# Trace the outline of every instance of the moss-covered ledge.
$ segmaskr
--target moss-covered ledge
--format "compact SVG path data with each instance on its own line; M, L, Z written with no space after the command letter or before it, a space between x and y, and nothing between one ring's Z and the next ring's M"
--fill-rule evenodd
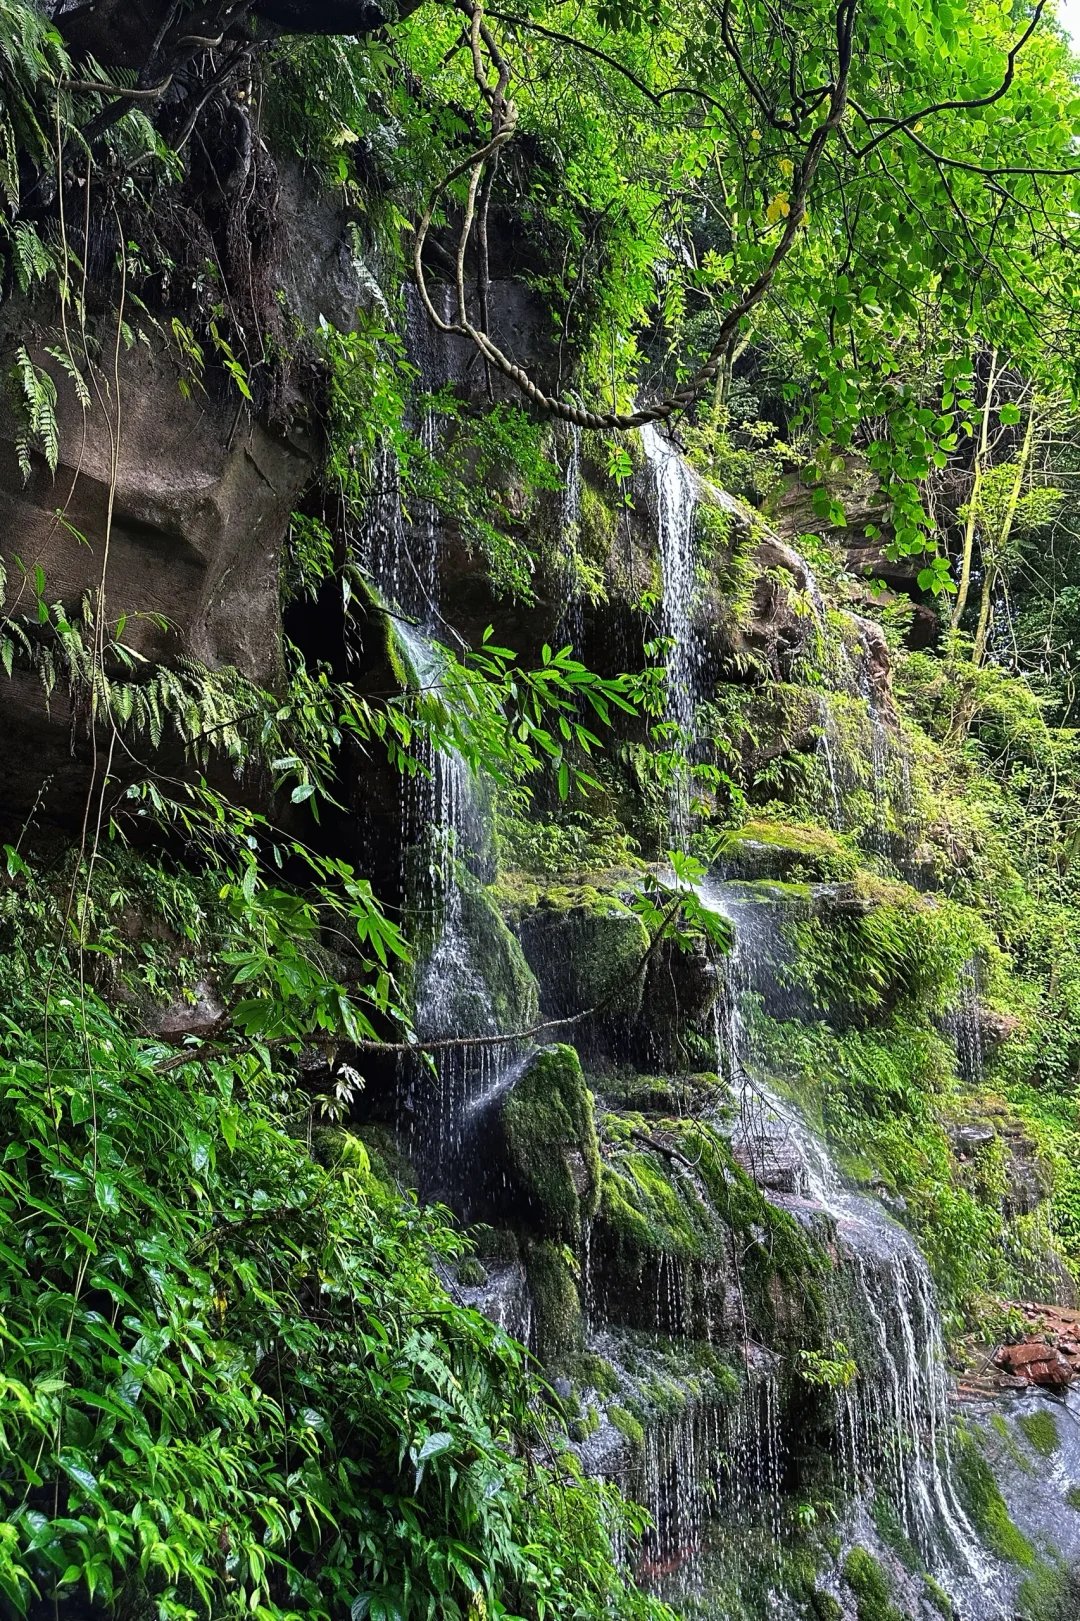
M514 1224L547 1239L579 1244L599 1205L601 1175L598 1141L592 1095L586 1085L577 1052L568 1045L554 1045L538 1051L506 1098L500 1113L508 1181L514 1201Z
M642 999L641 963L649 946L648 930L624 897L627 886L625 875L614 873L608 881L582 882L543 887L520 877L516 883L504 878L497 892L511 923L515 926L526 958L540 985L543 1009L553 1017L566 1017L603 1004L606 1013L631 1018L640 1011Z

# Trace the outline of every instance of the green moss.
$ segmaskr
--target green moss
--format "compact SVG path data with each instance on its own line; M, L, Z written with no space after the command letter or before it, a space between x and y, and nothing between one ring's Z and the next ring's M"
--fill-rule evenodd
M539 988L519 943L484 887L466 872L459 875L461 894L461 927L470 943L473 967L487 995L489 1016L500 1031L527 1029L536 1024L539 1013ZM470 1026L461 1027L468 1033Z
M601 565L605 562L618 537L619 509L615 503L607 500L590 478L582 482L579 539L582 552L587 558Z
M583 1331L581 1305L575 1276L565 1249L551 1242L530 1243L526 1251L526 1271L533 1302L533 1339L537 1356L547 1367L558 1364L581 1352Z
M670 1255L684 1260L699 1259L708 1251L713 1233L708 1213L691 1185L677 1188L657 1156L637 1151L620 1154L617 1164L605 1164L602 1170L600 1219L613 1238L625 1269L640 1271L644 1259Z
M826 1316L824 1279L830 1269L823 1241L819 1243L790 1213L774 1206L733 1156L726 1137L699 1121L680 1121L677 1134L681 1151L695 1168L727 1230L737 1234L742 1287L757 1327L781 1339L797 1334L802 1345L815 1346L824 1332Z
M691 1119L647 1123L643 1117L606 1117L600 1212L593 1237L597 1271L608 1304L620 1321L655 1328L639 1311L639 1301L654 1298L659 1279L673 1263L679 1274L680 1307L685 1323L712 1312L711 1292L716 1289L734 1245L740 1257L740 1279L751 1329L767 1343L819 1343L825 1327L826 1233L819 1244L789 1213L772 1205L733 1157L728 1140L712 1126Z
M586 1351L575 1357L563 1360L563 1372L582 1388L594 1390L601 1395L613 1395L619 1388L619 1374L607 1359L595 1353Z
M721 863L731 876L751 879L768 878L802 881L849 879L854 876L859 864L859 857L844 840L828 830L817 826L755 818L737 830L724 835L718 854Z
M1057 1424L1052 1414L1043 1409L1036 1412L1021 1414L1017 1420L1018 1426L1032 1447L1044 1457L1052 1456L1060 1447L1060 1437Z
M585 1222L595 1214L600 1200L600 1161L592 1094L587 1090L576 1050L565 1044L544 1048L533 1057L504 1104L502 1119L509 1168L525 1199L520 1213L534 1230L548 1237L579 1241Z
M568 1016L603 1005L604 1014L634 1015L641 1009L643 986L641 966L651 940L644 923L617 894L584 884L544 890L534 908L520 915L518 927L524 952L542 984L545 1012L557 1017Z
M585 1441L599 1429L601 1422L600 1413L595 1405L589 1404L582 1415L572 1421L569 1427L570 1438L579 1444Z
M643 1448L645 1439L644 1428L640 1421L626 1409L620 1406L612 1405L607 1410L607 1418L637 1450Z
M843 1568L844 1579L855 1597L858 1621L904 1621L904 1617L892 1602L891 1590L880 1563L866 1549L854 1548L846 1557Z
M459 1284L465 1287L479 1287L487 1282L488 1276L486 1269L477 1257L471 1256L462 1259L457 1268L457 1277Z
M1080 1485L1075 1485L1069 1487L1065 1495L1065 1500L1070 1507L1079 1512L1080 1512Z
M1021 1584L1017 1597L1017 1621L1076 1621L1080 1599L1080 1582L1074 1574L1062 1568L1044 1562Z
M949 1596L937 1581L929 1575L924 1575L923 1580L924 1590L929 1601L947 1621L954 1621L956 1613L955 1607Z
M958 1483L962 1500L970 1518L989 1548L1002 1559L1031 1571L1038 1565L1038 1558L1032 1545L1013 1523L990 1468L970 1431L961 1431L958 1437L955 1455Z
M623 1072L611 1078L605 1077L595 1085L606 1101L623 1112L632 1111L642 1115L662 1115L670 1118L682 1115L699 1115L708 1107L711 1112L725 1103L729 1095L714 1070L670 1077Z

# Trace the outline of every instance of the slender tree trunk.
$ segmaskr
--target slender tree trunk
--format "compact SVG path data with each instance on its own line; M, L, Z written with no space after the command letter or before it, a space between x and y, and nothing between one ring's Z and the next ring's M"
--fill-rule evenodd
M993 588L1003 561L1021 497L1034 439L1036 412L1034 403L1030 410L1020 453L1015 464L1016 469L999 532L986 560L979 620L971 661L978 666L984 661L991 613Z
M961 576L951 618L951 639L953 643L966 607L970 589L978 502L988 451L989 421L996 378L997 350L992 352L982 416L979 440L975 450L973 483L968 505L968 512L964 529Z

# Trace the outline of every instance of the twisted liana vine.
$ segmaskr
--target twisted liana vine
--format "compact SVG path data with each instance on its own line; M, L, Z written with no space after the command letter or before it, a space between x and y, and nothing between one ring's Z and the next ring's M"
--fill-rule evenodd
M478 218L477 198L485 173L514 135L518 117L514 101L508 98L510 67L505 54L484 19L482 0L455 0L469 20L468 38L474 81L489 110L489 138L442 177L433 190L415 231L412 269L427 316L441 333L465 337L475 345L487 365L509 379L539 411L585 429L625 431L668 419L694 403L716 379L743 321L766 295L805 222L812 185L831 137L840 128L846 111L857 0L839 0L834 19L838 72L825 92L826 116L807 138L803 156L795 170L784 227L768 261L723 317L709 356L691 378L663 398L629 412L602 411L546 393L469 315L465 278L466 259ZM424 250L437 209L451 186L466 173L470 177L454 255L456 308L449 320L440 314L431 297L423 260ZM481 265L487 260L486 243L480 239ZM481 232L486 234L485 209L480 216Z

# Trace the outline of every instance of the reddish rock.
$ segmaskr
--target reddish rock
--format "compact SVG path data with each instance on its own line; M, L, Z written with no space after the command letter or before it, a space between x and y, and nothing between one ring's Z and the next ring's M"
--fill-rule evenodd
M1077 1371L1059 1350L1044 1340L1032 1340L1002 1347L995 1356L996 1365L1011 1374L1022 1377L1028 1383L1054 1389L1064 1388L1073 1382Z

